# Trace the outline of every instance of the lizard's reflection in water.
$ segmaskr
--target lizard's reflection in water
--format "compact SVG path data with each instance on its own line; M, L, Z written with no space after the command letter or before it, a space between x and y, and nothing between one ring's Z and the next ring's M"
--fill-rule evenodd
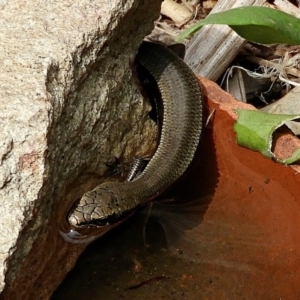
M211 199L211 196L207 196L202 198L190 201L178 201L170 200L156 201L150 204L148 208L143 210L143 214L146 214L150 220L158 222L161 226L163 230L166 241L166 247L170 250L182 253L182 249L188 245L190 239L189 234L194 231L197 231L197 227L201 224L204 215L207 209ZM146 221L144 233L145 243L147 246L147 223Z

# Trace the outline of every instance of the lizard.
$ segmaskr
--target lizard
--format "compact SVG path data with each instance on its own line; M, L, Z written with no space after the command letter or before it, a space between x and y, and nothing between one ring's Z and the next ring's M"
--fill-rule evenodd
M159 144L155 153L141 174L132 181L120 182L105 182L85 193L68 214L68 221L71 226L76 228L89 227L104 227L108 229L129 216L139 206L144 205L154 199L181 177L191 163L199 143L202 129L203 103L203 93L198 81L191 69L172 50L161 44L144 41L140 47L135 61L145 69L154 79L161 95L163 111L162 125Z

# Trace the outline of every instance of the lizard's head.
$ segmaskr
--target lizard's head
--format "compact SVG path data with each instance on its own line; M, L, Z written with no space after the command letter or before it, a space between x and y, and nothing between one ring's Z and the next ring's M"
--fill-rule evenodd
M134 209L125 206L121 198L117 196L122 194L118 189L118 183L114 182L110 182L101 185L83 195L83 196L80 200L76 202L74 206L69 213L67 219L67 224L59 231L62 237L69 242L76 243L88 243L102 236L107 232L120 224L134 213Z
M120 207L120 199L116 195L118 193L114 193L109 184L102 184L93 190L88 192L76 203L74 207L71 211L68 216L68 221L71 226L78 227L105 227L114 226L128 218L133 212L125 209L125 210Z

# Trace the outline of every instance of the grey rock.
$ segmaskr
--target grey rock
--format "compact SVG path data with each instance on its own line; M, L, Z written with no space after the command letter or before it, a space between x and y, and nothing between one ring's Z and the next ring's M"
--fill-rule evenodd
M300 114L300 87L296 87L293 89L280 99L268 105L261 109L261 111L274 114Z
M68 243L59 235L60 230L65 230L67 213L75 200L88 190L103 181L103 176L109 169L106 165L116 157L123 161L130 161L137 155L146 156L153 152L156 142L156 127L148 118L149 105L143 99L133 78L134 56L144 36L151 32L154 20L159 16L160 1L118 0L107 1L71 0L58 1L48 0L14 1L0 1L1 42L0 47L0 187L0 281L1 299L48 299L67 273L73 266L86 245Z

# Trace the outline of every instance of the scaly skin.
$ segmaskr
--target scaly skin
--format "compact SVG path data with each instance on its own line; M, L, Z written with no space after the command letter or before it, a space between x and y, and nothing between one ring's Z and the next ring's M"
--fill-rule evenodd
M186 64L175 54L163 45L147 42L143 42L139 50L136 61L152 75L156 82L160 91L163 104L163 116L161 136L159 145L154 155L141 175L133 181L127 182L112 182L104 183L84 194L80 201L68 216L68 220L71 225L76 227L101 226L108 226L119 221L121 216L127 215L138 206L146 203L155 198L177 180L186 170L193 158L200 139L202 127L202 92L196 77Z

